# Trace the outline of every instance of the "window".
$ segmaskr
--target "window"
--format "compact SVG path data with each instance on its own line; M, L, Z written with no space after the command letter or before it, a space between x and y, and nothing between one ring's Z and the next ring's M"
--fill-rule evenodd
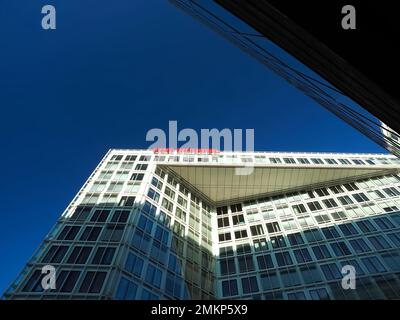
M115 242L119 242L121 239L123 234L124 228L124 226L120 225L111 224L107 225L102 235L101 240L104 241Z
M255 269L252 257L251 255L244 255L246 256L241 256L237 258L238 260L239 268L239 272L244 273L254 271Z
M32 274L29 279L26 283L22 290L22 292L41 292L44 290L43 289L41 285L42 277L45 276L41 274L41 270L35 270Z
M79 290L80 293L99 293L101 290L105 279L107 274L106 272L98 272L88 271L86 274L84 279Z
M240 204L234 204L236 205L231 205L231 212L233 213L237 212L241 212L242 210L242 205Z
M164 198L162 201L162 207L166 209L167 211L172 212L173 210L173 203L168 200Z
M352 223L348 223L344 224L340 224L339 227L342 232L345 236L349 236L358 234L358 232L357 230Z
M342 279L343 276L342 275L338 267L335 263L330 263L332 264L321 265L321 269L325 276L325 277L328 281Z
M381 235L376 236L368 237L368 239L372 244L375 248L377 250L382 250L391 248L391 246L386 239Z
M160 242L165 245L169 244L168 243L169 237L170 232L167 230L159 226L157 226L156 229L154 236L154 239Z
M125 196L121 197L121 199L119 203L119 206L128 207L133 207L135 199L135 197L131 196Z
M311 161L315 164L324 164L324 163L321 159L315 158L311 158Z
M312 248L313 252L317 259L318 260L322 260L331 258L332 256L326 245L321 245L317 246L313 246Z
M182 220L185 221L186 221L186 212L181 209L178 207L177 206L175 214L176 216L177 217Z
M352 163L347 159L338 159L340 163L345 165L349 165Z
M241 214L237 215L232 216L233 224L234 225L240 225L244 224L245 220L244 221L244 216Z
M175 193L170 187L166 186L165 189L164 193L170 198L173 200L175 199Z
M145 232L149 234L151 234L152 229L153 225L153 221L146 217L147 216L141 215L138 222L137 227Z
M299 292L295 292L289 293L287 295L288 300L306 300L306 297L304 292L300 291Z
M278 222L273 222L271 223L267 223L266 225L268 233L273 233L280 232L281 230L279 225Z
M138 286L134 283L123 277L121 277L120 283L119 283L116 296L116 299L121 300L134 300L136 296Z
M328 188L335 194L339 194L344 192L344 191L341 186L335 186Z
M118 161L122 160L123 156L124 155L113 155L111 158L112 162L113 160Z
M301 280L298 273L297 273L296 269L288 269L280 272L282 281L284 286L285 287L289 287L296 286L301 284Z
M97 203L99 199L99 194L96 194L88 193L84 198L81 203L82 204L93 205Z
M351 252L347 246L344 242L339 242L335 243L331 243L330 245L334 252L336 256L340 257L341 256L350 255L351 253Z
M308 265L300 267L300 272L305 283L308 284L320 282L322 281L321 274L315 264L311 264L313 265Z
M224 206L225 207L218 207L217 210L217 215L223 215L228 213L228 207Z
M220 266L221 276L223 276L236 273L236 268L234 258L228 258L226 259L221 259L220 262Z
M80 227L78 226L72 226L66 225L60 233L57 239L60 240L74 240L80 229Z
M335 227L333 226L329 226L331 227L328 227L321 229L326 239L332 239L339 238L341 237L339 233Z
M359 203L366 202L364 201L369 201L369 200L365 194L363 193L356 193L358 194L353 194L354 199Z
M322 210L322 207L318 201L315 201L307 203L307 205L311 211L315 211Z
M292 208L293 210L296 215L300 215L307 212L307 211L304 205L303 204L300 204L292 206Z
M234 254L233 247L231 246L226 246L228 247L223 247L219 249L219 256L222 257L226 257L233 256Z
M392 187L388 188L384 188L383 191L390 197L396 197L400 195L400 193L396 188Z
M131 245L139 249L141 251L147 254L149 252L150 246L151 238L149 235L145 234L141 231L140 230L136 230L132 238Z
M273 260L272 259L270 255L260 255L262 256L257 256L257 262L259 270L263 270L267 269L274 268Z
M92 250L92 247L89 247L75 246L67 261L67 263L74 264L86 264L87 261L90 254Z
M261 286L264 291L276 289L280 288L281 286L278 275L277 274L275 271L272 271L263 273L260 274Z
M85 228L80 238L81 241L97 241L97 240L102 229L101 227L93 227L89 226Z
M389 253L381 254L381 256L384 261L391 271L400 271L400 256L398 252L391 252Z
M229 218L227 217L223 218L219 218L218 221L218 228L220 228L229 227L230 223L229 225Z
M262 225L254 225L256 226L251 226L250 229L252 236L256 236L263 235L264 233L264 231Z
M259 252L268 250L268 246L267 242L265 238L261 238L263 239L258 239L253 241L254 244L253 245L255 252Z
M329 216L330 215L324 214L320 214L322 215L317 215L314 217L318 224L323 224L331 222L331 220Z
M239 239L248 237L247 231L244 229L242 230L238 230L234 232L235 238L235 239Z
M61 271L58 276L56 280L56 292L72 292L76 284L79 277L80 273L79 271Z
M289 253L290 252L285 251L285 252L276 253L275 256L278 266L281 267L293 264L292 258L291 257Z
M96 210L93 215L90 221L95 222L105 222L107 219L110 213L110 210Z
M348 183L350 184L346 184L342 185L346 188L347 191L351 191L358 190L358 187L353 183Z
M117 193L122 191L123 183L119 182L111 182L107 190L107 192L112 192Z
M320 188L322 189L317 189L314 191L318 194L317 195L321 197L328 196L330 195L327 189L325 188Z
M337 212L332 212L331 214L333 218L335 221L339 221L346 220L347 218L346 213L341 211Z
M298 218L298 221L301 227L303 228L307 228L311 227L315 225L314 219L312 217L306 216L308 217L304 217Z
M364 239L352 239L354 240L350 240L349 242L353 249L355 253L359 254L362 253L366 252L371 251L371 249L365 241Z
M317 229L311 229L313 230L308 230L304 231L304 234L308 242L310 243L318 241L322 241L323 239L321 232Z
M111 222L118 223L126 223L128 220L128 216L129 218L130 211L124 210L116 210L113 215L111 221Z
M279 248L283 248L287 246L285 241L283 237L284 236L278 236L274 237L271 237L271 244L274 249Z
M257 283L257 279L254 275L253 277L249 277L243 278L241 279L242 283L243 294L253 293L259 291L258 285Z
M295 164L296 163L294 159L292 158L283 158L284 162L287 164Z
M388 236L389 238L396 247L400 247L400 232L396 232L398 233L388 234Z
M162 275L162 271L151 264L150 263L147 267L147 270L145 280L148 283L158 288L162 287L161 286Z
M324 288L320 288L318 289L310 290L309 292L312 300L330 300L330 297L326 289Z
M145 201L145 204L143 206L142 211L147 215L154 218L156 214L157 208L157 207L150 203L151 202Z
M225 233L220 233L219 236L219 241L221 242L226 241L230 241L231 239L231 233L229 232Z
M357 260L352 259L350 260L344 260L340 262L342 268L347 265L353 266L355 268L356 274L357 275L363 275L365 274L363 270L360 266Z
M48 251L46 255L43 259L42 262L45 263L60 263L63 259L67 252L69 248L68 246L61 246L53 245Z
M142 171L148 170L147 169L148 165L146 164L140 164L140 163L136 165L135 170Z
M135 161L137 157L136 155L127 155L125 159L125 161Z
M159 298L158 296L145 289L143 289L142 292L141 296L141 300L158 300Z
M147 195L149 198L153 200L157 203L159 202L160 198L160 194L151 188L150 188Z
M305 158L297 158L298 162L301 164L310 164L309 160Z
M130 180L135 181L142 181L144 177L144 174L142 173L133 173Z
M236 248L236 251L237 255L245 254L247 253L251 253L251 247L249 243L246 243L242 244L238 244Z
M111 265L116 249L113 247L99 247L97 250L95 255L92 261L92 264L107 265Z
M283 229L287 231L294 230L298 229L298 227L294 219L288 219L290 220L285 220L281 222Z
M293 251L294 253L294 255L298 263L304 263L312 261L311 255L310 254L307 248L302 248L304 249L297 249Z
M378 226L381 230L386 230L390 229L395 228L395 225L386 217L382 217L374 219L374 221Z
M369 221L368 220L365 220L361 221L357 221L356 223L359 228L360 228L363 233L367 233L376 231L377 230L375 226Z
M304 244L304 241L300 233L296 233L294 234L289 234L287 237L289 241L289 242L292 246Z
M238 290L237 281L235 280L229 280L225 281L222 281L222 293L223 297L227 297L234 296L238 295Z
M73 214L69 219L69 220L74 221L85 221L89 217L92 207L78 206L75 210Z
M386 272L386 269L378 258L374 256L371 257L363 258L361 260L367 269L369 273L377 273Z
M280 158L269 158L270 162L273 164L281 164L282 162Z
M324 199L326 200L322 200L322 201L327 208L330 209L328 208L333 208L338 206L336 202L335 203L334 199Z
M171 218L166 213L161 210L160 209L159 215L157 217L157 221L164 225L165 226L170 227Z

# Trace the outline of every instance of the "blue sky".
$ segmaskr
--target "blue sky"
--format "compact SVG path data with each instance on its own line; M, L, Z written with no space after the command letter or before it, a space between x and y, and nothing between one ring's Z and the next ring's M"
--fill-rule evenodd
M91 0L48 1L26 0L3 0L0 4L0 107L2 112L0 129L2 181L0 186L2 201L0 232L0 293L11 283L101 158L109 148L145 148L150 144L145 141L146 132L152 128L168 128L168 120L178 120L178 128L233 128L255 128L255 148L259 150L286 151L383 152L381 148L332 115L247 55L197 21L183 13L166 1L122 0L115 1ZM57 31L45 31L41 29L41 7L46 4L54 4L57 10Z

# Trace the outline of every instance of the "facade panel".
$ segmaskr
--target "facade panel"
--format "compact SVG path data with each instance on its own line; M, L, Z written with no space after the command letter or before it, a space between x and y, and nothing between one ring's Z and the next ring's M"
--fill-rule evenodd
M168 151L164 154L147 150L110 150L62 215L16 280L4 294L5 299L376 299L398 299L400 294L400 193L399 160L393 156L383 155L265 153L226 153L198 154L191 152ZM234 200L228 197L232 194L232 181L226 168L238 166L251 163L258 169L243 178L258 183L257 189L248 187L249 192L236 192ZM49 265L56 269L56 288L44 290L42 284L42 268ZM356 290L345 290L342 285L344 266L355 268L356 276ZM206 169L213 168L217 177L209 186L195 174L199 168ZM307 170L312 180L286 173L300 169ZM271 177L271 168L279 167L284 171ZM340 179L329 173L339 169L343 171ZM208 187L216 188L217 195L207 191ZM264 190L257 194L254 190Z

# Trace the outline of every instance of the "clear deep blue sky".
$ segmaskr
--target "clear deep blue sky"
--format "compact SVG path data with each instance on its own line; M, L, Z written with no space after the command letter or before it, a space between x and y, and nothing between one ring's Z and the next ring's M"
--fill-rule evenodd
M332 115L247 55L197 21L178 10L167 1L123 0L106 1L98 0L0 0L0 93L1 123L0 131L1 151L0 163L2 171L1 191L0 254L0 294L10 284L77 191L109 148L146 148L145 134L151 128L167 128L168 120L178 120L178 128L255 128L255 150L290 151L381 152L380 148L356 131ZM41 6L53 3L57 9L57 30L48 32L41 29Z

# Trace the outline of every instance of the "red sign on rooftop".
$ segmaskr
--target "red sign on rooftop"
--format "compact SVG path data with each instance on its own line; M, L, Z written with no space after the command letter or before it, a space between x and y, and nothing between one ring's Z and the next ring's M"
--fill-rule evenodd
M182 153L201 154L214 154L219 153L219 150L210 148L154 148L153 151L155 153L165 153L169 154L178 153Z

